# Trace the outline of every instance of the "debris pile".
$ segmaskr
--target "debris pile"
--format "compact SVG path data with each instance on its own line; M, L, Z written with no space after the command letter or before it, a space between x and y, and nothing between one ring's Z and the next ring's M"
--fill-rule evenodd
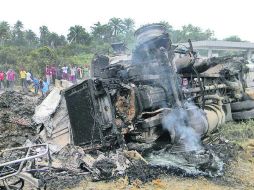
M73 187L86 178L93 180L91 181L110 180L127 176L130 183L138 179L143 182L151 181L163 175L198 176L217 177L223 175L224 169L224 164L235 157L236 153L239 149L233 144L227 142L221 138L217 138L213 143L206 143L205 146L197 150L187 150L183 147L177 147L170 144L165 145L164 148L157 149L153 143L143 145L146 151L138 153L137 143L132 147L128 144L129 150L115 147L110 150L106 151L96 149L88 150L81 147L68 144L58 151L54 151L54 145L53 141L49 141L51 149L52 165L51 171L42 175L47 185L48 189L60 189L68 187ZM35 136L35 130L31 127L34 126L32 116L34 113L34 109L38 101L37 99L24 95L20 94L16 92L12 93L7 92L0 97L1 115L1 129L5 132L1 134L5 140L1 142L1 147L7 147L7 143L10 143L10 146L20 146L24 144L27 138L31 140ZM50 120L56 118L67 118L65 117L58 117L58 114L66 111L66 107L61 105L65 102L62 96L60 103L55 105L56 108L54 113L49 114ZM6 118L19 118L28 121L26 125L15 122ZM58 130L61 125L57 124L54 130Z
M31 139L35 137L36 131L32 128L33 124L32 117L34 113L34 110L39 101L38 98L16 92L4 92L0 97L0 132L1 130L0 137L1 141L0 146L0 150L7 148L20 146L24 144L27 139Z

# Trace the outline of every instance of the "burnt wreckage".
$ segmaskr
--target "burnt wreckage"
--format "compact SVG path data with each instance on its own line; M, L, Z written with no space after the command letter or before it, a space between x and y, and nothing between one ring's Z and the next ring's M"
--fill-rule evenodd
M240 57L232 57L214 58L203 60L197 59L197 54L193 49L191 43L189 48L174 46L171 42L164 26L160 24L152 24L139 28L135 33L136 45L131 55L123 53L125 48L121 43L112 46L116 53L113 57L102 55L96 55L91 65L92 69L92 78L85 81L66 90L64 94L70 119L72 140L75 145L84 146L89 148L112 147L122 147L126 145L130 148L132 143L146 145L162 141L167 143L185 145L186 150L196 148L192 144L226 121L232 120L230 103L243 100L245 84L244 77L247 72L245 63Z

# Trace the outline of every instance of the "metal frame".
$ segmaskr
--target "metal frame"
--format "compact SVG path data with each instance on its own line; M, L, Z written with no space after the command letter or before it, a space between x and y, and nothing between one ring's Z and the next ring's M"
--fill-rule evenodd
M34 178L29 172L29 170L26 170L25 167L26 162L29 161L48 155L49 160L50 159L49 148L48 144L38 144L40 145L35 145L24 147L19 147L15 148L7 149L1 152L1 154L3 154L9 152L13 152L17 151L22 150L24 151L24 155L21 156L23 157L12 161L8 161L4 163L0 164L0 178L7 189L10 189L5 179L15 176L24 180L30 183L38 188L41 185L38 179ZM34 155L31 155L32 151L37 149L38 148L43 148L45 149L41 152ZM14 164L19 164L18 169L13 167ZM4 170L7 169L7 171ZM6 175L4 174L7 173Z

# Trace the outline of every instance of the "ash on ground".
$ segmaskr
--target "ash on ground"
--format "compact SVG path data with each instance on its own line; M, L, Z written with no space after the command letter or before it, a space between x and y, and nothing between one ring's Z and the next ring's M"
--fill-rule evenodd
M224 174L224 163L226 163L234 158L239 150L235 145L221 140L213 144L205 145L204 149L198 151L182 152L174 152L166 148L157 151L153 150L150 154L145 155L144 158L136 151L117 150L108 152L107 153L98 151L87 153L82 150L82 148L71 145L66 146L59 152L53 156L53 167L55 166L59 171L45 177L49 189L61 189L69 181L68 187L74 186L86 178L87 178L93 181L108 180L113 180L127 175L130 183L138 179L143 182L149 182L162 176L175 175L187 177L191 177L204 176L210 178L218 178Z
M227 170L227 166L231 161L235 160L240 150L242 150L240 146L233 143L228 142L221 138L215 142L204 145L204 149L199 151L179 152L175 152L166 148L158 151L152 151L144 156L148 163L148 165L142 161L132 161L130 167L126 170L126 174L131 182L137 179L143 182L148 182L158 178L162 176L175 175L185 177L193 177L204 176L213 180L220 179Z
M77 175L77 173L71 171L61 170L57 170L53 171L53 169L51 173L48 173L43 177L46 183L47 190L61 190L74 187L78 184L83 180L85 179L85 176L83 175Z
M211 150L206 149L208 150L203 149L198 151L182 152L172 152L164 149L156 152L153 152L146 157L149 163L152 167L161 167L166 169L174 173L179 174L185 176L201 176L215 177L222 176L223 174L223 163L221 159Z
M33 139L37 131L33 129L33 125L32 118L36 106L39 102L38 98L33 96L27 95L17 92L4 92L0 97L0 132L1 130L0 139L1 139L0 146L0 150L8 148L22 146L27 139Z

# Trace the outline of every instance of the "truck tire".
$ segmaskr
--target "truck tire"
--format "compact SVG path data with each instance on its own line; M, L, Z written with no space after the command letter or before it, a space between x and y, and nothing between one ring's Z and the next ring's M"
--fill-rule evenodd
M231 108L232 112L237 112L241 111L254 109L254 100L246 100L244 101L231 103Z
M254 109L250 109L252 110L237 112L233 112L232 114L232 118L235 120L242 120L253 119L254 117Z

